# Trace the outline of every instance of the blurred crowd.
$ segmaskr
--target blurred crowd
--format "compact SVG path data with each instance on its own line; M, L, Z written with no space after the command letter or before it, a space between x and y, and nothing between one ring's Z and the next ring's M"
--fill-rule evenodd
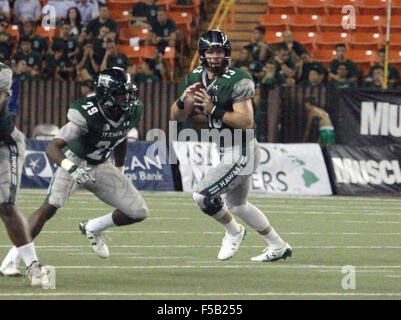
M271 88L278 86L291 86L295 85L314 86L321 86L326 84L338 88L366 87L375 88L381 88L384 81L384 60L385 54L384 47L378 51L379 62L370 68L369 72L365 74L360 70L355 62L347 58L347 52L346 45L342 43L338 43L335 48L336 58L332 60L327 70L321 62L312 60L310 53L298 42L293 40L292 32L288 30L283 32L283 41L274 46L264 41L265 27L256 27L253 31L251 43L243 47L237 60L232 64L250 72L257 86L263 84ZM400 74L396 67L390 64L388 65L388 88L393 88L400 85Z
M144 0L133 5L128 17L130 27L145 27L150 29L149 36L145 44L155 46L153 58L145 59L139 65L133 65L124 53L119 51L118 47L119 31L118 24L110 16L110 10L104 0L49 0L46 5L51 5L55 8L56 18L56 26L60 33L50 41L37 33L43 18L41 3L37 0L20 0L10 1L0 0L0 61L12 67L15 73L15 77L22 80L36 78L74 80L82 82L94 80L97 73L102 71L111 66L121 67L134 76L137 82L153 82L163 80L172 80L167 64L162 58L167 46L175 47L177 40L177 26L168 16L165 7L156 5L156 0ZM19 30L18 41L10 34L9 24L18 25ZM177 0L181 4L191 4L191 0Z

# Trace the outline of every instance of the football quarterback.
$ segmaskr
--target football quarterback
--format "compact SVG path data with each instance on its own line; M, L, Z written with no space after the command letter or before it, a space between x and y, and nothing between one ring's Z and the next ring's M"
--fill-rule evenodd
M253 261L272 261L286 258L292 254L292 248L283 241L268 221L264 213L247 201L251 180L251 175L256 169L260 160L259 147L254 134L254 125L252 99L255 92L255 86L251 75L239 68L229 66L231 59L231 45L228 36L220 30L209 30L199 38L198 49L201 65L184 77L181 84L180 98L173 103L171 110L171 119L183 122L187 116L184 109L186 96L200 83L204 86L195 92L195 104L208 120L209 132L217 130L219 134L211 136L219 148L221 155L221 161L217 167L212 167L198 183L193 193L193 198L203 212L219 221L227 230L218 256L218 260L228 260L236 254L245 235L245 228L236 221L233 214L241 218L264 238L268 245L267 249L260 255L251 259Z

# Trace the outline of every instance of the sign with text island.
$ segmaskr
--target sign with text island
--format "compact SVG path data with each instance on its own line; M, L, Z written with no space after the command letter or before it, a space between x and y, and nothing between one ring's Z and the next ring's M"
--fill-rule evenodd
M318 144L280 144L260 143L260 162L255 172L251 175L250 179L251 193L287 195L331 195L332 193L329 178L320 147ZM218 151L213 144L202 142L178 142L174 141L173 146L174 150L180 163L180 170L182 178L183 191L192 192L199 181L204 178L210 168L217 166L220 161L220 156Z

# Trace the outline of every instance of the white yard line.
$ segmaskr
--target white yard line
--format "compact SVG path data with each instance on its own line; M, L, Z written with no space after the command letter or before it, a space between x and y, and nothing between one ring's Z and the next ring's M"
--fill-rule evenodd
M401 236L401 233L397 232L379 232L375 233L361 232L323 232L280 232L281 235L297 235L330 236L380 236ZM132 230L120 231L108 230L103 233L110 234L210 234L223 235L225 231L185 231L147 230ZM41 234L80 234L79 230L75 231L75 230L68 231L67 229L62 231L41 231ZM6 234L6 230L0 230L0 234ZM77 219L84 219L82 218L74 218Z
M220 245L108 245L108 247L113 248L206 248L220 248ZM401 249L401 246L293 246L294 249ZM52 245L48 245L43 246L39 245L35 245L36 249L45 248L83 248L88 246L76 245L68 245L62 246ZM240 248L264 248L267 246L256 245L252 246L248 245L245 245ZM0 245L0 248L9 248L11 245Z

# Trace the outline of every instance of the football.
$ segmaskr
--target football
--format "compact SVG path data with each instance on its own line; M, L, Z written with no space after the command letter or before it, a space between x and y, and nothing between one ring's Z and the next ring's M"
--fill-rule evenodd
M205 88L202 83L197 83L196 86L195 86L189 91L184 100L184 110L186 114L188 117L192 116L197 113L195 107L194 102L195 104L195 92L199 91L202 88L206 89Z

